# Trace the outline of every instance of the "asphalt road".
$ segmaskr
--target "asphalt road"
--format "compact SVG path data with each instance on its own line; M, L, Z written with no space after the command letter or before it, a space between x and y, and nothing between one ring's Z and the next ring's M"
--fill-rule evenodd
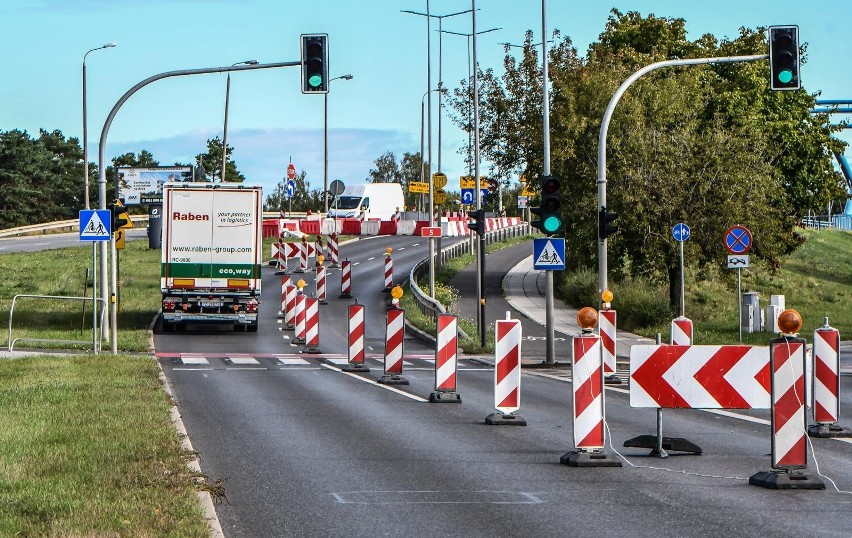
M527 427L486 426L483 418L493 411L493 369L482 360L461 359L457 375L462 404L428 404L435 382L429 347L406 339L406 386L390 387L379 384L384 333L383 254L387 245L394 247L394 266L401 272L426 255L426 245L415 238L375 238L343 246L341 255L352 260L355 295L367 306L368 372L359 375L340 372L338 363L345 358L346 301L336 299L340 276L329 276L329 305L320 307L320 356L305 356L285 338L272 317L280 303L280 279L265 269L263 322L258 333L199 331L155 336L157 349L204 471L211 480L223 479L227 500L216 507L226 536L441 536L451 534L470 536L847 536L852 514L852 494L836 493L828 482L826 491L773 491L747 485L749 475L770 469L768 411L721 412L665 410L664 435L686 438L704 449L701 456L674 453L666 460L648 457L646 449L622 448L625 439L655 432L655 410L630 408L626 388L609 388L606 393L608 427L611 433L610 456L620 451L632 463L619 468L572 468L559 464L560 456L573 448L570 371L529 371L523 376L521 414L529 422ZM847 440L813 439L819 469L845 491L852 490L852 445ZM495 279L512 261L490 255ZM845 397L840 416L852 418L852 405ZM843 376L841 394L852 391L852 377ZM503 306L491 293L487 305L500 310ZM206 364L191 360L188 353L201 354Z

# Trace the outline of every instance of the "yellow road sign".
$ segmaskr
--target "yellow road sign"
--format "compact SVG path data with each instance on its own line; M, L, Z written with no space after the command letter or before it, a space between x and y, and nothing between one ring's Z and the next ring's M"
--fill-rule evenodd
M116 232L115 237L116 249L119 250L125 249L125 233L123 229L120 229Z
M433 198L435 203L439 205L443 204L447 201L447 196L446 192L442 190L437 190L439 191L434 192Z
M476 189L476 182L474 177L468 176L460 176L460 189Z
M436 189L443 189L447 184L447 176L442 173L434 173L432 176L433 187Z
M531 189L527 187L524 187L521 192L521 196L535 196L536 194L535 190Z
M409 182L408 189L409 193L418 194L427 194L429 191L429 187L428 183L424 182Z

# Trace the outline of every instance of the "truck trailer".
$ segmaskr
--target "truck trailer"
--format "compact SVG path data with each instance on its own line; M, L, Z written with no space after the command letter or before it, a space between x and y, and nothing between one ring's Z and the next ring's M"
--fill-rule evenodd
M238 183L181 183L165 183L163 190L163 232L161 267L162 319L164 332L182 329L188 324L232 324L236 331L257 331L261 288L262 244L262 189L258 186L249 186Z

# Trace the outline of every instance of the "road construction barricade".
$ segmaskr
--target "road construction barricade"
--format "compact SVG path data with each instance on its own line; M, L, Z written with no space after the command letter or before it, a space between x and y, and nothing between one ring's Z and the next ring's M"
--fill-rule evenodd
M321 226L320 230L322 235L328 235L336 233L338 234L342 232L342 220L340 219L326 218L321 220Z
M315 282L315 286L316 294L319 304L328 304L326 298L326 269L324 265L319 265L316 267Z
M361 235L361 222L357 219L351 218L347 218L342 221L342 235Z
M263 219L262 224L262 237L278 237L281 235L280 230L279 219Z
M284 312L284 319L285 329L290 330L294 329L296 317L296 301L298 289L296 285L291 284L286 287L286 294Z
M305 297L304 302L304 342L305 344L304 353L320 353L319 344L319 317L318 298Z
M313 220L303 219L299 221L300 231L303 233L311 235L316 235L320 234L321 228L319 220Z
M297 231L299 228L299 220L293 219L288 219L281 218L279 221L279 230L283 232L285 230L293 232Z
M360 231L360 235L378 235L381 223L381 221L375 220L369 220L361 223Z
M348 364L342 368L343 371L350 372L370 372L369 368L365 366L365 346L364 342L365 332L365 322L364 305L356 303L348 306Z
M285 315L286 311L287 297L287 288L292 286L291 278L287 276L283 276L281 279L281 308L278 314L278 317L283 319Z
M852 437L852 430L838 425L839 415L839 350L840 336L838 330L830 327L826 318L824 327L815 330L813 344L813 417L815 424L809 427L808 434L814 437Z
M601 340L602 360L604 375L608 384L614 384L621 382L615 375L616 371L616 354L617 336L616 327L617 315L616 310L610 309L598 310L599 321L598 332Z
M414 235L416 226L416 221L410 220L402 220L397 223L397 228L396 235Z
M338 298L351 298L351 286L352 282L351 273L351 262L347 259L342 262L341 277L341 292Z
M673 319L671 323L671 345L683 345L688 346L693 344L693 324L691 319L681 316L680 317Z
M437 315L436 329L435 390L430 394L429 401L433 403L461 403L461 398L457 391L457 366L458 344L458 324L457 317L449 314Z
M328 236L328 248L330 256L330 267L335 268L339 267L339 246L337 234L336 233Z
M391 255L390 249L388 249L384 263L384 287L383 291L388 292L393 288L393 261Z
M485 423L491 425L511 425L526 426L526 421L516 413L520 409L521 355L522 327L520 321L515 319L496 320L495 327L495 344L494 407L499 412L490 414L485 418Z
M293 340L294 344L305 344L305 302L306 296L299 292L296 297L295 312L295 336Z
M378 233L380 235L396 235L398 227L396 221L391 220L389 221L380 221Z
M404 337L404 332L405 310L398 308L390 308L386 314L386 332L384 366L384 374L378 381L379 383L393 385L409 385L408 380L402 377L403 369Z

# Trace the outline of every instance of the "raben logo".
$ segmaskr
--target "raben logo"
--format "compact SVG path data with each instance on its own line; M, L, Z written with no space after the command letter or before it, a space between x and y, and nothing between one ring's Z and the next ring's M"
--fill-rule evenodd
M209 215L174 212L172 217L174 221L209 221L210 217Z

